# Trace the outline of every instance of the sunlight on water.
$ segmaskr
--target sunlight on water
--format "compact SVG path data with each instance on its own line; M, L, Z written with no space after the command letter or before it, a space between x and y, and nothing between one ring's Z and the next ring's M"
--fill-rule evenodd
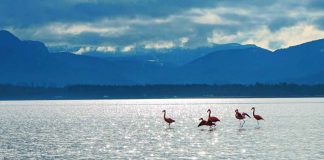
M324 98L304 98L302 99L183 99L119 100L42 101L0 101L0 159L26 159L30 158L43 159L123 159L127 158L136 159L268 159L324 159ZM256 113L262 115L266 120L261 122L259 127L254 119L247 119L244 128L239 128L239 121L234 118L234 109L249 113L252 117L251 107L256 107ZM207 119L207 111L210 107L212 115L222 119L213 131L206 127L197 127L200 117ZM163 109L167 110L167 116L172 117L176 122L169 128L163 120Z

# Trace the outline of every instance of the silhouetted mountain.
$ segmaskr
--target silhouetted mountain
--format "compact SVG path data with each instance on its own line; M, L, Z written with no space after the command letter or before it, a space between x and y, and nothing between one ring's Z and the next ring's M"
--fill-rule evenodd
M264 77L262 75L267 65L272 63L271 52L267 50L260 48L248 48L246 49L241 49L227 50L217 51L209 54L203 57L197 59L181 67L181 73L185 79L190 81L186 83L199 83L201 82L210 84L213 83L254 83L263 80Z
M19 39L9 32L4 30L0 30L0 49L2 49L11 48L15 46L20 45L21 41Z
M183 66L181 70L183 78L188 80L188 83L257 83L255 82L272 83L285 82L302 83L298 79L302 77L306 77L324 71L324 41L323 39L291 47L286 49L281 49L273 52L260 48L252 48L231 50L217 51L195 60ZM303 79L303 82L312 82L311 80L307 81Z
M0 70L1 74L0 83L22 84L29 85L55 85L78 84L129 84L131 81L120 75L116 69L116 65L101 59L84 56L80 56L68 53L49 53L47 49L43 43L35 41L20 41L18 38L6 31L0 31Z
M309 75L302 77L294 79L288 80L286 81L288 82L302 84L323 84L324 82L324 71L320 72L315 74Z
M307 76L319 73L320 72L324 71L324 39L320 39L320 40L313 41L302 44L284 49L280 49L274 52L277 56L278 54L278 59L280 58L279 62L284 67L282 68L285 72L285 74L289 74L291 77L294 76L294 78Z
M102 58L74 54L66 52L56 53L50 53L43 43L35 41L22 41L7 31L0 31L0 83L20 84L29 85L56 85L79 84L110 84L118 85L153 84L231 84L235 83L244 84L251 84L259 82L264 83L279 83L283 82L313 84L314 83L324 83L324 41L323 39L306 43L272 52L253 45L245 45L232 44L193 49L175 49L158 54L148 53L151 51L144 51L140 54L130 54L130 56L109 56Z

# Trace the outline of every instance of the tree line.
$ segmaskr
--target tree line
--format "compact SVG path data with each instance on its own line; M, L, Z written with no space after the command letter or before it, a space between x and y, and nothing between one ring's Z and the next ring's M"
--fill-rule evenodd
M265 84L257 83L252 85L236 84L216 85L198 84L176 85L131 85L127 86L111 85L70 85L62 87L51 87L29 86L21 86L4 84L0 85L0 99L4 100L17 99L102 99L137 98L212 98L235 97L324 97L324 84L310 85L303 85L283 83L275 84Z

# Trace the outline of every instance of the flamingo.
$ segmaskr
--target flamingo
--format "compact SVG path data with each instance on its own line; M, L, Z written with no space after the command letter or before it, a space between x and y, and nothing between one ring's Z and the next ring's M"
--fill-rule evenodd
M240 124L240 125L242 128L245 122L244 120L246 115L248 117L251 118L248 114L243 112L241 114L238 110L237 108L235 111L235 116L238 120L239 118ZM243 124L241 124L241 120L243 120Z
M207 121L202 118L198 119L201 120L201 121L198 126L199 127L204 125L212 127L212 126L216 126L216 124L211 121L207 120L209 121Z
M255 112L255 108L253 107L250 109L253 110L253 116L257 121L258 126L259 124L258 120L259 121L260 120L264 120L260 115L256 115Z
M176 121L170 118L167 118L166 115L166 110L161 111L164 112L164 117L165 123L166 121L169 125L170 128L170 124Z
M209 116L211 115L211 110L209 109L206 111L209 112L208 121L214 122L217 123L215 122L220 121L217 117L213 117Z

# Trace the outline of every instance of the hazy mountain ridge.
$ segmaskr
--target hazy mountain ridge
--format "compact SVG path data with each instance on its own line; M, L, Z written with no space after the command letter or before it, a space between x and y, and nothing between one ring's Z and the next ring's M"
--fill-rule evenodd
M324 68L324 54L323 50L324 46L324 39L318 40L287 48L288 49L281 49L273 52L260 48L253 48L234 50L215 51L215 52L195 60L184 67L186 68L185 73L194 72L191 74L197 74L198 78L205 76L206 78L196 80L199 82L208 78L213 80L205 83L211 83L216 80L225 83L256 83L254 82L271 83L287 82L298 83L303 83L308 81L297 81L301 77L305 77L323 72Z
M35 41L22 41L5 31L0 31L0 44L4 44L0 49L0 53L1 57L0 62L0 68L1 74L0 83L18 84L51 85L82 84L129 84L131 81L121 75L114 70L116 64L100 59L91 57L75 55L76 54L56 53L49 53L47 49L43 43ZM10 44L6 39L9 39ZM93 78L95 77L101 77L99 78ZM10 45L12 43L15 45Z
M136 47L132 50L128 52L123 52L117 49L116 51L107 53L95 51L86 52L81 55L103 58L112 58L133 59L149 61L167 65L178 66L183 65L192 61L198 58L206 55L212 52L231 49L237 49L254 48L258 46L252 45L243 45L235 43L230 43L228 44L214 44L209 46L194 48L185 48L187 47L181 48L180 47L165 49L147 49L143 46Z
M104 57L97 57L82 55L77 55L69 53L50 53L43 43L35 41L22 41L7 31L0 31L0 73L1 71L0 83L17 84L56 85L79 84L131 85L142 84L229 84L237 83L244 84L252 84L257 82L266 83L276 83L285 82L307 84L324 83L324 78L321 76L324 71L324 39L309 42L284 49L280 49L273 52L253 45L241 46L221 45L221 49L216 47L212 48L201 48L190 50L182 50L176 49L168 53L160 54L156 52L130 56ZM181 61L181 57L189 56L183 59Z

